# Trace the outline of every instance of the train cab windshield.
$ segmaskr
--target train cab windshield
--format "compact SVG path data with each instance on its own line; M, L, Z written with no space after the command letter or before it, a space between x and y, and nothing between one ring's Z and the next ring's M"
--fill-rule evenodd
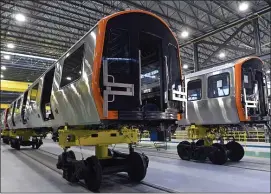
M178 44L168 27L157 18L147 14L139 13L129 13L124 17L121 15L111 18L108 22L106 29L104 50L103 53L103 62L100 79L100 88L103 88L102 93L104 100L108 102L108 106L104 105L107 111L118 110L119 115L129 112L130 116L134 118L142 116L140 112L144 112L145 117L151 117L154 119L173 119L180 112L181 104L181 99L176 99L176 93L181 90L181 76L180 61L178 51ZM170 110L170 114L164 114ZM149 116L146 112L150 112Z

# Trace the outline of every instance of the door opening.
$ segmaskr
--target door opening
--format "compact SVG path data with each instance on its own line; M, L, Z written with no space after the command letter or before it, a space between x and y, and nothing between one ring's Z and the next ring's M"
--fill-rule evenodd
M141 90L142 98L141 96L142 102L142 109L145 111L164 111L164 87L163 82L160 81L164 79L162 60L162 40L158 37L148 33L141 32L139 38L140 43L139 48L140 46L141 60Z

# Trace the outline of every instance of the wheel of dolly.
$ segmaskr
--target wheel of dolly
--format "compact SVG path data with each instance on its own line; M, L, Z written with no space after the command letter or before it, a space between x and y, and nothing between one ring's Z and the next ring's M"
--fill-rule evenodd
M20 142L17 140L16 139L14 143L14 147L16 150L20 150Z
M128 171L128 175L131 181L139 182L145 178L147 170L147 164L145 160L145 159L142 154L135 152L131 152L133 153L130 153L127 159L129 168Z
M14 144L14 140L10 140L10 144L11 148L15 148Z
M243 146L237 142L233 141L231 141L226 144L226 147L229 151L228 158L232 161L237 162L241 160L244 156L245 153L244 150Z
M84 179L85 183L90 191L97 191L101 188L100 187L102 180L102 168L100 163L97 157L95 156L90 156L92 157L88 157L85 161L85 164L87 168L85 169L87 169L84 173Z
M211 146L213 146L213 150L209 156L210 161L214 164L221 165L225 164L227 162L227 158L226 149L225 150L224 145L217 143L215 143Z
M203 146L204 144L204 140L203 139L199 139L196 143L196 146Z
M63 179L64 177L67 181L72 182L78 182L79 180L74 177L73 176L75 171L75 167L71 162L70 165L66 165L68 166L64 168L63 171ZM74 152L71 150L66 153L67 155L67 162L69 162L71 160L76 160L76 158Z
M179 156L182 160L190 160L191 158L191 150L190 146L191 144L187 141L183 141L179 143L177 147L177 151Z

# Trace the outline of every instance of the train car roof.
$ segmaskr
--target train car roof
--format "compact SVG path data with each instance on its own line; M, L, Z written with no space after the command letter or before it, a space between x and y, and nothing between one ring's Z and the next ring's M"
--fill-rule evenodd
M213 72L228 68L233 67L234 67L236 63L235 61L230 63L229 63L218 66L217 66L210 68L198 71L199 72L196 72L185 75L185 78L189 78L198 76Z
M196 72L185 75L185 79L188 78L194 77L202 75L213 72L228 68L232 67L236 67L234 66L240 63L242 64L249 60L253 59L257 59L262 62L262 61L259 57L255 56L248 56L250 57L245 57L228 63L221 65L206 69L198 71L199 72Z

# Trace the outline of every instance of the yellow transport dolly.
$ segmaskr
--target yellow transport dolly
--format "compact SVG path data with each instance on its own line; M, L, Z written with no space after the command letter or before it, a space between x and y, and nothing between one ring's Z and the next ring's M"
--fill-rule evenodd
M117 129L104 129L94 130L78 128L73 128L65 126L63 129L59 129L59 144L65 151L58 157L57 168L63 170L63 178L70 182L77 182L80 180L84 180L89 190L94 191L99 190L103 175L113 174L120 172L127 172L130 179L137 182L141 181L145 177L147 170L149 161L148 157L143 154L135 152L132 145L138 142L138 129L129 128L124 127ZM68 151L68 148L73 146L95 146L95 155L89 157L81 160L76 160L75 154L72 150ZM129 154L123 153L108 149L108 146L114 144L119 144L122 143L127 143L129 146Z
M3 129L1 135L1 137L3 141L3 143L8 144L9 144L9 130L7 129Z
M9 134L10 140L9 138L11 147L16 149L19 150L21 146L32 146L33 149L37 149L43 144L42 139L33 129L17 129L15 130L10 130Z
M232 161L238 162L243 158L244 154L244 149L242 145L237 142L233 139L226 144L224 144L223 138L226 133L226 129L222 127L213 126L204 127L206 126L199 126L191 125L186 129L188 132L188 138L193 140L192 142L184 141L180 142L177 147L177 152L179 156L182 160L195 160L203 162L208 158L213 164L222 165L226 163L229 158ZM219 137L221 143L213 143L213 141ZM193 141L198 140L195 142Z

